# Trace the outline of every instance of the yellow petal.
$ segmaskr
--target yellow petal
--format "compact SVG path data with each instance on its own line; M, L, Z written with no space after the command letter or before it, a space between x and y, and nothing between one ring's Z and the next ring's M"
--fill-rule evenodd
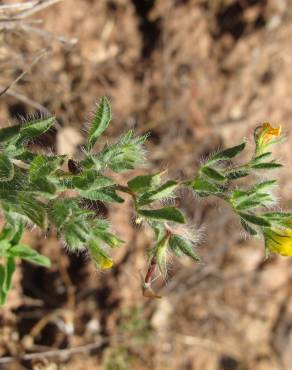
M292 256L292 230L290 229L279 229L268 232L266 235L266 248L270 251L285 256Z
M263 123L261 131L262 136L261 138L263 143L266 143L270 141L276 137L280 136L282 131L281 124L279 127L275 128L273 128L268 122L264 122L266 123Z
M111 268L113 265L113 261L110 259L106 259L100 264L100 268L104 270L107 269Z

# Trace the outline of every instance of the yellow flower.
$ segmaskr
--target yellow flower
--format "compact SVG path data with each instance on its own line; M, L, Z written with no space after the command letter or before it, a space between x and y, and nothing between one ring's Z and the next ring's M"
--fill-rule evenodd
M101 263L100 264L100 268L104 270L107 269L111 268L113 265L113 261L110 259L106 259Z
M274 128L267 122L266 122L262 124L261 131L260 130L259 137L260 139L262 144L265 144L269 142L273 139L280 136L281 134L281 124L279 127L275 128Z
M265 246L268 251L279 254L285 256L292 256L292 229L269 229L269 230L265 232Z
M111 258L107 257L104 256L99 254L100 255L97 255L93 256L93 259L97 268L102 270L106 270L111 268L113 265L113 260Z

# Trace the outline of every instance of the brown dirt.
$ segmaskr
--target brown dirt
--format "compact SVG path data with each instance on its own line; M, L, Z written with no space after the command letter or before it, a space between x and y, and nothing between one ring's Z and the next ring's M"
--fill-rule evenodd
M30 105L10 95L0 96L0 118L3 123L35 112L35 101L56 115L61 126L41 141L42 149L64 150L64 135L71 135L73 144L64 151L74 151L83 140L79 136L87 126L86 117L100 96L106 93L112 102L114 120L109 130L109 139L114 138L126 129L134 128L137 133L151 132L148 147L151 170L167 166L171 177L189 177L195 172L200 159L222 146L232 144L245 136L251 138L254 127L263 121L282 123L289 140L278 150L287 168L279 172L283 205L291 198L291 146L292 44L292 6L288 0L131 0L75 1L65 0L39 14L44 21L39 27L69 38L78 38L78 44L69 47L51 39L16 33L2 35L1 86L10 82L41 48L50 46L51 50L14 88L17 93L30 98ZM45 238L34 231L26 236L31 244L52 258L54 267L50 271L22 263L7 305L1 314L0 341L0 355L9 356L97 343L96 349L40 360L16 362L5 365L2 369L102 369L237 370L292 370L292 340L291 259L276 257L264 260L262 243L244 239L236 220L225 206L212 200L200 201L184 193L181 202L193 224L206 226L206 240L199 250L205 261L196 265L187 260L173 261L169 282L161 290L163 300L149 301L141 297L139 271L145 267L146 251L153 238L148 229L133 227L130 200L123 207L113 207L106 210L116 230L127 243L115 256L116 264L112 271L97 274L91 264L80 256L68 255L52 234ZM45 316L49 321L32 340L28 336L32 329ZM13 55L22 57L12 65L8 60ZM63 331L73 325L74 334Z

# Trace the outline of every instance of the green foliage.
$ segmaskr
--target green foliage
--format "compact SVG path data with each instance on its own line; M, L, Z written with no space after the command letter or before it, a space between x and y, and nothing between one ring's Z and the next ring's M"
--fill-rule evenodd
M229 148L219 152L213 156L211 158L207 163L210 164L218 161L225 160L229 160L233 158L239 154L243 151L246 145L246 143L244 142L240 144L231 148Z
M170 221L178 223L185 223L185 218L181 211L174 207L163 207L165 208L155 209L138 209L138 213L142 216L146 218L157 220L161 220Z
M105 131L109 124L111 119L111 110L110 105L106 97L102 97L99 105L95 114L95 116L90 129L87 141L87 146L88 150L91 150L94 145L101 134Z
M3 154L0 155L0 182L4 182L12 180L12 179L14 175L14 167L8 156L3 153Z
M137 136L131 131L124 134L115 142L106 144L98 150L93 150L97 140L106 131L111 119L111 110L108 100L103 96L98 106L87 138L83 158L78 160L64 156L40 154L30 151L26 144L32 139L48 131L56 120L52 117L34 119L24 123L0 129L0 205L5 222L0 235L0 304L4 303L11 285L16 259L24 260L45 267L51 266L49 259L21 242L23 232L26 226L34 225L44 229L49 226L55 231L71 252L85 251L99 270L108 269L114 264L109 250L119 247L123 242L112 231L107 221L96 216L95 212L84 206L92 201L124 203L124 196L131 196L134 209L138 217L136 221L148 224L154 232L155 242L150 254L154 270L158 266L161 274L167 275L169 255L181 256L185 255L196 261L200 260L194 249L197 242L199 233L188 230L185 214L175 206L163 206L163 202L168 199L177 200L178 190L184 187L190 188L199 197L215 196L227 202L240 219L244 230L251 235L256 236L264 235L265 240L278 233L274 228L292 229L292 212L270 211L269 207L277 204L272 190L277 184L277 180L256 181L248 187L238 185L237 181L259 170L267 172L281 166L272 156L270 149L273 144L279 141L280 128L274 129L267 123L256 129L254 136L255 142L255 152L247 163L242 164L234 163L245 148L245 142L219 152L215 154L199 168L197 176L183 181L163 180L164 171L157 173L133 177L124 185L117 183L115 173L131 170L145 162L145 152L143 146L148 135Z
M187 239L181 236L176 235L172 235L170 239L170 247L174 252L177 256L184 255L188 256L194 260L195 261L200 261L200 260L199 256L195 253L193 246Z

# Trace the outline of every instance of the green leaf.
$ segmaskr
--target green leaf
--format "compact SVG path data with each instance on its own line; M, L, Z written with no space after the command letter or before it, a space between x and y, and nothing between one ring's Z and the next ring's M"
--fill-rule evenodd
M1 231L0 236L0 241L4 241L3 240L7 241L7 239L10 240L14 233L13 227L6 222L5 223ZM0 248L1 250L1 246Z
M224 182L226 180L225 176L218 171L210 167L206 166L205 166L201 168L201 172L206 176L210 178L215 181L220 182Z
M52 182L42 177L35 180L31 183L29 185L28 192L37 193L39 193L39 195L44 194L48 196L56 195L57 189L56 185Z
M135 192L142 192L146 190L151 189L159 185L161 181L161 178L162 172L160 173L151 175L139 176L136 177L130 180L127 184L130 189Z
M18 202L18 206L17 211L22 214L28 217L31 221L37 225L42 228L45 226L46 216L46 211L45 206L43 203L23 192L20 192L17 198Z
M271 195L267 193L255 193L253 194L248 196L248 198L243 200L236 205L236 209L241 210L250 209L255 208L259 206L263 206L267 204L268 203L272 203L276 201L271 197Z
M21 221L16 222L16 219L14 222L14 234L10 242L12 246L18 244L20 241L22 237L24 229L25 226L23 222Z
M252 159L251 164L256 164L260 163L264 160L268 158L270 155L271 157L272 152L267 152L262 154L258 156L256 156L256 157Z
M275 223L277 225L283 226L281 227L292 229L292 213L290 212L268 212L263 214L263 216L269 220L273 225L274 227Z
M148 135L146 135L135 137L132 130L125 134L115 143L110 145L106 145L101 152L97 155L91 157L95 164L96 169L99 170L106 168L108 168L115 172L119 173L126 170L133 169L138 163L143 163L145 155L145 151L143 149L143 145Z
M245 213L239 212L239 216L244 219L244 220L254 224L257 225L266 227L270 227L271 226L270 222L263 217L254 215L252 214Z
M248 193L249 192L238 189L234 189L236 190L233 190L232 194L232 198L235 200L239 200L243 198L247 198L248 197Z
M115 186L106 186L108 187L103 187L99 189L89 190L80 190L78 191L80 195L81 196L87 199L94 200L99 200L105 202L109 202L120 203L124 202L124 199L118 196L115 189Z
M7 293L10 290L12 281L12 277L15 271L16 265L15 267L15 262L13 257L8 257L6 261L5 268L5 277L4 282L2 286L3 291Z
M14 175L14 167L12 163L9 159L5 154L1 153L0 156L0 182L12 180Z
M268 180L259 183L253 186L249 191L250 192L257 192L270 189L271 188L277 185L277 180Z
M241 218L241 223L245 231L252 236L256 236L257 235L257 231L253 228L247 223L243 220Z
M260 206L261 204L261 202L249 200L247 200L240 203L236 206L236 209L241 211L245 210L249 210L254 209Z
M139 199L138 203L140 204L138 205L144 205L149 204L154 201L160 200L165 198L173 196L173 192L177 187L178 183L175 181L170 180L165 183L156 189L147 193L143 194Z
M213 163L220 160L228 160L233 158L243 151L246 145L246 143L244 142L236 146L223 150L216 154L207 162L208 164Z
M160 241L165 235L165 227L163 223L155 220L148 220L149 225L152 227L155 234L155 237L157 241Z
M99 268L103 270L111 268L113 264L113 262L111 258L105 250L94 240L91 240L89 244L89 249L91 257L97 268Z
M105 131L109 124L111 119L111 110L110 105L106 97L102 97L99 104L88 136L87 143L88 150L91 150L100 135Z
M31 152L28 150L24 148L20 148L20 150L18 153L17 148L15 151L13 155L13 157L22 161L26 163L30 164L37 155L38 157L38 154Z
M195 253L193 246L188 240L182 237L177 235L173 235L170 239L170 246L172 250L175 254L179 256L179 254L184 254L196 261L200 261L200 260L199 256Z
M49 258L40 254L36 251L28 246L23 244L18 244L10 249L10 252L12 256L20 258L44 267L50 267L51 263Z
M65 224L62 229L63 235L64 233L65 240L70 249L74 251L74 250L83 249L85 245L86 245L90 237L91 233L91 231L87 222L85 221L79 220L75 220L74 219L70 222Z
M42 118L31 121L24 124L20 126L20 137L19 141L22 141L36 137L44 133L50 129L54 124L55 122L55 117L49 117L45 118Z
M41 176L43 178L48 176L58 169L62 164L63 163L66 156L51 156L53 157L42 155L37 155L32 161L29 170L29 180L32 181L38 180Z
M113 185L113 181L109 178L101 175L96 171L91 169L87 170L84 170L82 174L78 176L74 176L72 181L74 186L75 187L80 190L93 190L102 188Z
M197 179L192 182L191 181L191 186L194 191L199 193L215 194L221 191L220 190L215 184L203 179Z
M4 288L5 284L5 278L6 274L4 266L1 263L0 265L0 304L1 306L5 303L7 295L7 293Z
M230 172L226 173L225 174L226 178L230 180L235 180L239 178L245 177L249 175L249 171L247 170L231 170Z
M173 221L174 222L181 223L185 223L185 218L183 214L177 209L174 207L163 207L165 208L149 210L143 209L139 209L138 212L141 215L147 218L159 220Z
M112 248L116 248L120 246L124 241L118 238L118 237L111 233L107 232L99 232L98 234L97 232L97 237L104 242L109 246Z
M19 134L21 125L16 125L12 126L3 128L0 129L0 143L4 143L4 146L7 142L9 144L10 141L13 140L17 139Z
M48 214L51 222L59 229L69 220L73 213L79 209L79 207L74 200L70 199L56 199L49 203Z
M264 216L273 219L288 219L292 221L292 212L268 212L263 214Z
M282 164L274 162L275 161L270 161L272 162L268 162L256 164L251 164L251 167L254 169L266 169L270 170L275 169L283 166L282 165Z

